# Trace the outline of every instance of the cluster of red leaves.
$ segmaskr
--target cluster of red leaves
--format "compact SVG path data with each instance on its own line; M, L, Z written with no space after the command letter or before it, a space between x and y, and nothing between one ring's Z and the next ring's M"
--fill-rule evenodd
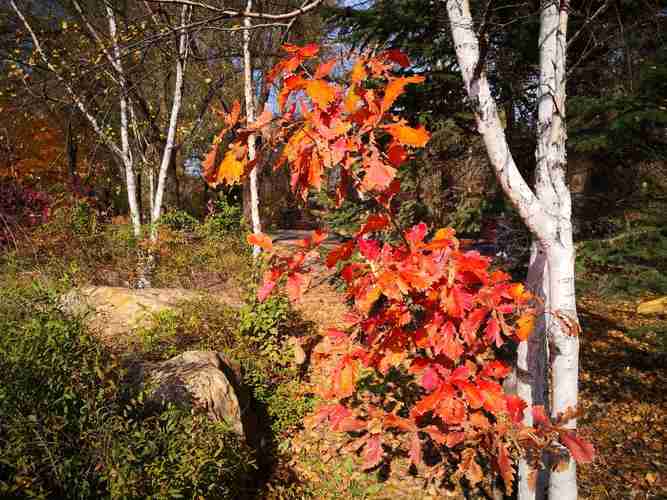
M391 68L410 65L406 57L397 50L359 59L352 67L347 88L328 77L338 62L329 60L309 69L304 67L320 50L313 45L302 47L286 46L289 56L271 72L271 79L282 77L283 85L277 96L282 116L262 118L241 131L226 154L237 158L248 135L273 123L274 139L284 145L277 167L286 164L291 172L293 189L304 196L310 188L320 189L324 170L341 166L340 198L351 186L372 196L387 213L370 216L355 237L328 253L327 266L339 266L352 307L347 331L329 331L330 356L336 361L329 386L322 395L332 403L324 405L309 420L313 426L327 421L333 430L353 432L348 450L362 454L366 470L377 466L390 448L408 444L406 451L415 467L423 468L426 455L440 454L436 465L426 469L434 478L465 479L473 486L482 480L482 464L489 464L503 479L510 492L514 474L513 459L521 453L538 466L543 450L560 451L559 442L566 446L577 461L592 460L592 447L563 427L574 415L565 415L551 423L541 407L532 408L535 424L529 428L523 424L526 404L516 396L505 394L502 385L511 368L496 357L497 350L506 342L526 341L533 327L532 295L505 273L490 270L490 261L476 252L462 251L452 229L441 229L429 237L426 224L419 224L402 233L400 243L391 243L389 236L393 198L399 190L395 172L409 157L412 148L424 147L430 136L422 127L413 127L389 111L408 83L420 83L421 76L396 77ZM248 242L263 248L269 256L270 267L257 294L262 301L283 282L292 300L298 300L308 285L308 263L318 256L317 247L327 237L318 231L301 245L305 248L283 257L273 251L271 239L261 234L250 235ZM216 169L208 164L207 176L213 183L230 177L224 162ZM392 440L395 434L407 435L407 440ZM238 112L226 124L238 122ZM454 475L448 468L456 463Z
M44 192L24 187L11 180L0 180L0 247L12 240L12 227L19 225L33 226L47 222L51 213L52 199Z
M543 451L562 456L558 441L567 447L574 458L585 463L593 458L592 447L563 425L575 415L567 415L551 423L541 406L533 408L534 426L523 425L525 404L518 396L505 394L501 383L511 371L507 364L496 358L496 349L506 342L527 340L533 326L532 296L518 283L512 283L505 272L489 270L489 259L474 252L461 250L452 229L441 229L426 241L427 227L422 223L403 233L405 242L395 245L369 236L382 234L390 222L387 216L372 216L354 238L330 252L326 262L330 268L345 260L340 272L347 285L347 294L353 305L347 331L330 329L329 336L330 355L337 360L329 386L321 395L328 401L308 420L313 427L327 421L333 430L356 433L347 450L362 453L366 470L377 466L397 442L391 438L396 433L408 434L397 446L407 446L406 452L413 464L435 479L445 477L452 462L459 465L450 479L466 479L472 486L483 480L482 464L492 464L510 491L514 475L513 458L520 454L529 457L537 468ZM262 301L286 275L288 292L294 300L300 296L299 288L305 281L300 265L315 255L313 248L325 237L319 232L303 244L305 251L279 258L266 274L258 296ZM434 467L424 468L424 447L441 456ZM271 248L254 234L248 242ZM374 381L382 381L383 391L372 388Z

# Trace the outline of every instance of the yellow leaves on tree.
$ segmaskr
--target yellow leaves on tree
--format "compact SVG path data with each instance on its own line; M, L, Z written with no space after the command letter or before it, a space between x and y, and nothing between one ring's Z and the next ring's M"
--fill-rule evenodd
M306 92L313 102L323 109L327 108L331 102L335 99L336 93L335 88L324 80L316 79L308 82L305 87Z
M533 330L535 317L531 314L527 313L517 319L516 324L516 334L518 338L522 341L528 340Z

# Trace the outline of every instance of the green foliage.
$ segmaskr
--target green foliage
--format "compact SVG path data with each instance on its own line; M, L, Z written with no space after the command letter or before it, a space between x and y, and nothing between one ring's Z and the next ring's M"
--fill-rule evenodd
M232 233L238 234L242 232L243 226L242 218L243 214L241 204L232 204L224 197L209 203L209 214L206 218L200 229L200 233L210 238L222 238Z
M240 311L240 321L239 326L240 332L248 341L267 353L272 360L280 363L279 353L273 352L278 350L285 334L285 328L288 324L291 308L288 298L283 295L275 295L263 302L253 301L245 305Z
M122 371L112 356L93 338L86 333L80 321L66 316L57 308L54 291L38 287L8 287L2 289L3 302L0 306L0 369L3 373L0 389L0 495L4 498L231 498L239 498L244 492L253 462L249 450L230 432L220 424L210 422L207 416L173 408L154 409L145 403L144 395L127 388L123 389Z
M299 319L299 315L293 310L289 301L284 295L274 295L263 302L253 301L245 305L240 311L239 342L231 352L234 357L240 361L243 367L244 383L249 386L258 405L265 411L270 422L272 432L276 437L291 428L300 425L304 416L312 409L312 400L310 396L301 394L294 358L294 351L288 340L290 334L302 334L310 327Z
M667 295L667 229L662 225L652 225L649 213L645 213L641 219L632 224L622 220L618 222L619 227L625 225L625 230L611 238L599 240L594 239L581 242L578 247L577 266L580 287L586 290L615 297L651 295Z
M193 231L199 224L198 220L187 212L183 210L172 210L165 213L159 218L159 224L168 227L173 230L182 231Z

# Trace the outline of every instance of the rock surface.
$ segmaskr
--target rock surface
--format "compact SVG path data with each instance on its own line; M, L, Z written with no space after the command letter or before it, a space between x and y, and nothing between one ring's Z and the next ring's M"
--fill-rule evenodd
M242 408L238 395L240 376L237 367L221 353L210 351L188 351L164 362L145 364L142 367L144 382L150 388L151 398L162 404L169 402L187 405L205 410L212 419L226 422L233 431L244 436L243 415L247 408Z
M656 314L663 314L667 313L667 296L656 299L644 302L640 304L637 308L637 313L645 315Z
M177 288L167 289L154 288L146 289L132 289L120 287L98 286L86 286L66 294L61 301L64 307L70 312L77 314L84 314L90 311L95 311L89 318L89 325L101 334L102 338L109 337L120 337L124 336L140 327L149 325L153 314L169 309L173 309L179 302L198 298L202 295L196 291Z

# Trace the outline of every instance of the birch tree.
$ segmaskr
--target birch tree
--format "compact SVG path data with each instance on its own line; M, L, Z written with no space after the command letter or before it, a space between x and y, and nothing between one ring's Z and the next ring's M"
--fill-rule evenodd
M579 327L575 299L574 265L575 253L572 236L571 197L565 180L566 150L565 104L566 94L566 44L568 13L566 2L543 0L540 11L538 113L536 159L536 183L532 190L519 171L509 148L480 54L480 41L474 27L469 0L445 0L457 60L466 91L474 109L477 126L485 144L492 167L503 190L532 234L533 240L529 271L529 283L543 302L543 313L530 340L519 345L517 365L517 393L530 405L548 403L553 418L577 406L578 382ZM548 485L549 498L556 500L577 499L576 467L571 458L566 467L550 473ZM530 471L525 462L520 465L521 483L519 489L519 498L542 498L545 494L542 480L538 480L536 490L530 490L528 478ZM547 401L547 372L551 375L550 401ZM533 424L529 410L526 414L526 423ZM575 429L577 420L571 419L567 425Z
M246 29L243 32L244 85L244 93L247 119L248 125L255 121L255 101L253 81L253 71L250 47L252 20L248 17L244 17L244 25ZM252 169L249 176L250 188L251 221L253 233L258 234L262 232L259 210L258 181L258 167L256 164ZM256 158L256 137L254 133L248 139L248 158L250 162L254 162ZM252 11L252 0L247 0L246 14ZM258 256L261 250L256 244L253 248L253 255Z
M10 5L27 31L34 51L58 82L62 84L67 94L88 122L99 138L109 149L123 167L124 178L131 221L135 237L140 238L142 233L139 194L137 187L137 155L141 149L137 143L140 139L136 105L138 87L128 80L125 62L128 52L122 45L115 8L110 4L104 4L103 11L109 33L103 33L96 27L89 14L77 0L72 1L73 8L90 38L108 63L106 71L116 91L118 124L110 128L118 133L110 133L108 125L100 118L96 104L85 96L85 91L78 87L66 70L58 68L45 49L25 10L21 9L15 0L10 0ZM171 102L171 113L165 136L155 188L149 190L150 204L151 241L155 242L157 235L155 226L161 214L167 169L171 160L181 107L183 84L183 75L188 56L188 33L184 26L189 20L191 7L183 4L176 33L175 80ZM162 131L158 130L156 135L161 135Z

